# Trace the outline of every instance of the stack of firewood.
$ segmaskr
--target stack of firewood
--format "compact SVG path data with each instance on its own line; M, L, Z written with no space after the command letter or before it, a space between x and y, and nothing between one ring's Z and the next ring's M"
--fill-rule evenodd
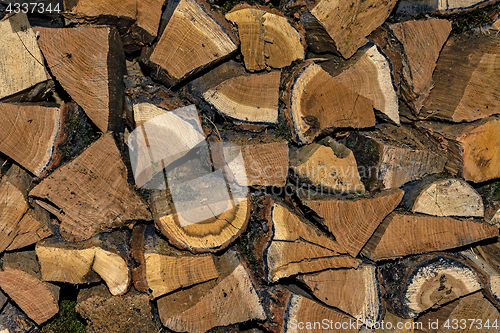
M293 332L299 331L384 332L498 332L500 321L500 105L500 6L495 1L357 0L261 1L261 5L198 0L79 0L7 1L0 1L0 121L0 306L0 332L27 332L52 320L59 311L60 290L69 284L80 286L77 309L92 332L155 332L160 324L174 332L238 331ZM452 30L452 19L481 9L483 23L459 33Z

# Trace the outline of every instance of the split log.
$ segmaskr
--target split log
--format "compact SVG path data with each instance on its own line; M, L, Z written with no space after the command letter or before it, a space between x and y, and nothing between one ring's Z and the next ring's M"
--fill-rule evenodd
M403 205L414 213L421 213L434 216L450 216L473 217L484 217L484 207L482 199L475 189L466 182L459 179L450 179L436 180L436 177L427 177L422 180L414 183L410 183L404 187L405 192L405 196L403 200Z
M310 273L332 268L355 268L360 264L360 260L352 258L338 243L323 233L311 223L291 212L289 208L280 203L274 202L271 207L270 213L267 217L270 225L272 226L272 234L266 245L262 256L264 263L265 278L269 282L274 282L287 277L302 273Z
M285 88L281 93L280 99L285 103L284 116L292 133L293 140L300 144L311 143L317 136L326 134L336 128L361 128L375 126L375 120L372 103L369 99L359 95L338 82L318 65L310 61L306 62L284 73L282 82Z
M51 224L49 213L38 205L34 203L32 203L33 208L30 208L19 222L15 237L6 249L8 251L17 250L35 243L52 235Z
M64 115L67 111L68 105L64 105L60 108L54 107L44 107L36 105L14 104L8 104L0 103L0 113L3 115L0 118L0 126L5 129L0 133L0 151L7 155L36 176L41 176L45 170L49 170L49 165L56 159L59 152L59 145L61 145L64 138L64 125L63 123Z
M488 259L490 255L498 255L499 251L499 245L491 244L484 246L479 246L475 249L479 250L474 252L474 249L463 251L461 253L466 259L468 265L476 271L482 284L482 289L489 300L498 307L500 307L500 270L498 266L494 267L484 260L482 256L485 256L489 262L493 261ZM479 251L479 255L475 253Z
M305 56L304 47L304 39L300 32L294 27L291 21L278 11L258 6L238 5L225 15L226 19L237 25L245 67L249 72L260 71L270 67L275 68L282 68L288 66L294 61L299 60L303 60Z
M406 183L419 178L427 174L439 173L443 171L446 153L441 148L436 140L412 128L402 126L398 127L388 124L379 124L372 132L353 132L345 139L345 145L352 150L359 166L360 175L368 190L396 188Z
M447 150L447 159L445 167L450 173L466 180L477 183L493 179L500 177L500 119L493 117L471 123L463 124L448 124L440 122L421 122L419 125L437 138Z
M27 15L21 12L0 20L0 33L2 36L2 47L0 47L0 63L2 63L2 67L0 71L0 99L11 101L23 101L21 102L42 100L53 89L53 83L43 64L44 61L36 40L35 34L28 21Z
M371 259L377 261L421 253L445 250L455 248L498 236L498 228L485 223L474 221L453 219L448 217L441 217L414 215L407 215L399 213L392 213L387 217L377 229L372 237L363 249L362 254Z
M139 293L133 289L125 295L119 296L112 296L104 285L98 285L88 289L81 289L78 294L76 310L88 323L87 330L97 333L143 332L156 332L157 330L154 325L150 300L147 295Z
M22 309L27 316L38 324L42 323L53 317L59 310L58 304L59 294L59 287L41 280L39 265L37 261L35 251L25 251L23 252L14 252L5 254L3 260L3 269L0 273L0 286L5 293Z
M394 210L401 200L404 193L398 189L382 191L372 197L355 198L354 200L345 200L333 197L323 196L307 196L299 192L299 197L304 205L306 205L319 215L321 223L334 235L336 240L351 256L356 257L375 231L378 226L388 214Z
M2 309L0 315L0 332L7 333L13 332L20 333L29 333L37 331L37 327L35 323L31 320L20 310L9 301Z
M405 71L401 74L404 76L406 87L402 90L405 100L416 115L418 115L423 104L434 84L432 78L433 73L441 50L451 31L451 23L447 20L433 18L428 20L416 21L408 21L391 25L390 28L401 44L403 48L405 56L408 62L409 71Z
M246 73L244 67L240 64L232 60L224 63L188 84L188 93L199 100L203 100L210 104L215 110L225 116L235 119L236 122L264 124L276 124L278 121L278 106L280 78L281 74L278 70L262 74L252 74Z
M493 36L484 35L480 36L458 35L450 38L443 48L433 75L433 79L435 84L422 108L422 116L442 119L455 122L472 121L500 113L500 94L495 87L499 84L500 70L499 60L500 56L500 39Z
M165 296L157 300L159 315L163 325L174 331L181 332L203 333L214 327L223 326L254 320L266 320L266 315L250 275L238 255L234 250L230 250L216 259L219 276L217 280L209 281Z
M166 240L155 234L155 229L153 225L141 226L134 227L133 243L131 243L132 251L137 260L142 265L137 268L134 274L137 280L133 284L145 290L139 290L149 293L152 297L156 298L182 288L186 288L200 283L215 279L219 276L211 255L194 255L187 251L181 251L174 248L168 244Z
M232 29L222 16L210 10L204 1L186 0L181 0L167 7L169 20L159 40L153 47L143 50L141 57L144 64L150 68L152 78L168 86L173 86L209 67L233 55L237 50L237 42L231 31Z
M415 318L421 313L430 309L435 309L449 302L461 297L480 290L481 286L476 273L459 258L451 255L441 254L443 255L428 255L421 257L412 257L383 265L381 271L384 279L385 297L389 309L394 313L404 318Z
M100 27L84 27L59 29L37 28L40 33L38 43L52 73L76 103L81 106L92 121L102 132L115 129L118 118L122 116L123 102L124 98L122 78L125 73L125 62L122 43L116 29L102 26Z
M125 1L107 0L96 3L91 0L77 0L72 2L65 8L64 17L75 23L82 24L109 25L115 26L122 36L124 44L124 48L129 52L140 50L140 46L151 44L157 35L159 27L162 11L162 7L165 1L163 0L143 1Z
M340 143L331 138L326 138L317 143L314 143L297 148L290 147L290 167L293 171L300 182L318 189L323 193L336 194L342 194L363 193L365 189L358 172L358 167L353 154L350 150ZM297 188L299 186L297 181Z
M74 284L80 284L98 282L102 278L106 283L112 295L124 295L128 290L132 282L130 271L128 266L129 262L127 248L127 237L126 233L120 231L116 231L108 234L104 233L96 236L85 242L79 243L73 243L65 242L54 237L38 242L36 246L36 252L41 268L41 274L44 281L66 282Z
M382 318L383 311L382 296L379 273L377 266L369 264L362 264L356 269L331 269L314 274L300 275L297 277L298 281L306 285L313 295L321 301L329 306L337 308L349 314L358 320L365 322L379 322Z
M450 0L444 1L440 0L438 1L432 0L403 0L398 3L396 9L397 13L403 14L414 15L425 13L455 14L469 11L491 5L499 1L497 0Z
M105 134L71 162L59 168L33 189L30 193L46 209L53 214L61 221L60 230L64 239L71 241L80 241L88 239L94 235L125 225L133 224L135 220L151 220L151 215L142 201L136 194L132 192L127 181L127 172L112 134Z

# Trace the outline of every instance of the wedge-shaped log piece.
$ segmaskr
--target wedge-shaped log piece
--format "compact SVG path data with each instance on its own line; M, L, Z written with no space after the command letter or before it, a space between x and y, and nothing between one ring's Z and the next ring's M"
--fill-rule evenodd
M277 11L271 11L264 8L266 7L250 7L246 5L234 7L225 17L238 26L238 32L241 43L241 48L246 69L252 72L266 69L266 67L281 68L288 66L294 61L304 59L305 55L303 43L303 38L297 29L293 27L291 21Z
M66 282L74 284L78 284L91 283L100 281L99 275L105 281L112 295L122 295L127 292L132 282L131 275L129 268L129 261L127 249L127 236L126 232L116 231L111 233L104 233L96 236L85 242L75 243L65 242L55 237L50 238L37 243L36 248L36 253L41 266L41 273L44 281Z
M333 129L350 127L355 128L369 127L375 125L375 120L372 101L352 91L337 81L319 66L310 61L306 62L287 71L283 76L283 83L285 87L282 91L280 98L285 104L284 116L291 130L293 140L300 144L310 143L318 136L327 133Z
M377 46L370 43L356 54L349 62L348 68L338 75L333 77L335 80L354 92L373 101L373 107L381 113L383 117L388 119L396 124L400 124L398 105L398 98L396 92L396 87L393 81L391 70L391 66L385 55L381 52Z
M269 282L275 282L282 278L302 273L308 273L315 272L331 268L351 268L359 266L360 260L352 258L338 243L324 234L311 223L296 215L288 208L281 203L273 203L270 210L270 214L267 218L272 226L272 235L264 249L263 256L266 279Z
M337 142L331 138L325 138L318 143L314 143L298 148L290 147L290 167L294 172L296 177L303 183L319 188L322 192L327 193L339 194L362 193L366 190L361 182L356 161L352 152L342 144Z
M174 86L181 81L218 62L223 60L233 54L237 49L236 39L232 34L229 24L223 18L211 11L204 2L192 0L180 0L179 2L167 7L170 17L166 26L158 42L152 48L143 50L142 59L145 64L151 68L151 77L168 86Z
M490 257L498 255L500 248L497 243L489 244L485 246L479 246L474 249L463 251L461 253L467 260L467 262L477 273L480 279L485 294L490 301L498 307L500 304L500 267L495 265L498 265L497 259Z
M37 100L48 91L50 78L43 64L44 60L37 44L35 34L28 21L27 15L21 12L0 20L0 33L2 36L2 44L0 47L0 62L2 66L0 70L0 100L10 96L9 100L26 101Z
M418 115L423 104L433 86L432 76L441 50L451 31L451 22L447 20L432 18L432 19L416 21L409 21L395 24L390 27L394 34L403 46L404 54L407 59L410 71L403 71L402 74L408 87L401 92L405 94L405 99L414 112Z
M0 134L0 151L7 155L36 176L40 176L49 165L54 155L57 141L61 134L62 128L62 116L61 109L54 107L44 107L35 105L13 104L8 104L0 103L0 125L3 129Z
M29 245L37 243L39 241L52 235L52 231L50 227L50 218L48 212L35 203L31 203L34 207L29 209L20 221L17 230L15 237L7 248L6 251L11 251L25 247Z
M38 324L42 323L53 317L59 310L58 304L59 294L59 287L41 280L39 265L36 256L35 251L18 252L6 253L3 260L3 269L0 273L0 286L5 293L22 309L27 316Z
M349 333L354 333L359 331L356 320L343 313L326 307L308 298L295 294L291 294L286 305L285 315L284 333L305 331L310 332L318 332L322 330L334 331L335 330L343 327L342 332Z
M417 182L408 184L405 188L405 197L403 201L404 206L409 209L414 213L421 213L436 216L484 217L484 207L482 199L475 189L466 182L459 179L449 179L437 180L433 177L429 177Z
M353 200L346 200L328 196L310 196L299 191L299 197L303 204L307 206L317 213L321 219L321 223L325 225L334 236L337 241L351 256L356 257L386 216L390 214L397 206L403 197L403 191L397 189L380 192L372 197L357 198Z
M403 0L398 3L396 9L398 13L403 14L416 15L426 13L435 13L448 14L465 12L469 11L496 3L499 0L445 0L447 1L439 0L438 1L432 0Z
M448 157L445 168L453 174L464 178L465 180L477 183L493 179L500 177L500 118L491 117L468 124L448 124L440 122L421 122L421 126L426 129L438 139L446 149Z
M103 232L131 223L135 220L151 220L151 215L142 200L132 192L127 181L127 171L114 140L112 134L105 134L71 162L53 172L49 177L45 179L31 191L30 195L50 202L43 205L61 221L60 231L64 239L72 241L80 241L88 239L94 235Z
M82 24L114 25L123 36L124 46L127 50L132 51L139 50L142 45L151 43L157 35L161 17L164 0L129 0L125 1L109 0L101 1L97 3L90 0L77 0L73 8L66 8L65 17L74 22Z
M136 270L134 277L138 280L133 282L137 286L146 286L146 288L140 287L144 292L148 292L152 297L156 298L182 288L186 288L193 285L215 279L219 276L211 255L194 255L187 251L181 251L176 249L170 245L165 240L155 233L155 229L153 225L141 226L134 227L133 243L131 245L136 261L143 264Z
M363 250L362 254L375 261L386 259L396 258L421 253L438 251L455 248L498 236L499 231L498 228L485 223L465 220L459 220L447 217L440 217L417 215L407 215L399 213L392 213L381 224Z
M115 129L116 122L122 113L124 96L122 79L125 72L125 62L122 43L116 29L104 26L93 27L89 26L74 28L55 29L47 28L36 28L41 33L38 42L41 50L54 76L77 104L81 106L92 121L102 132Z
M382 298L382 293L380 285L379 271L375 265L367 264L362 264L356 269L330 269L314 274L301 275L297 277L298 281L306 285L313 295L326 304L339 309L351 315L355 318L364 322L370 322L374 323L380 321L383 313Z
M321 0L319 1L314 1L315 5L310 11L311 13L319 22L334 41L337 49L344 58L350 58L361 46L365 45L367 41L365 37L384 22L391 12L397 1L398 0L390 0L382 2L372 0L361 2L354 0L343 1L337 0Z
M439 173L443 171L446 160L446 152L442 149L437 140L411 128L402 126L398 127L388 124L379 124L372 132L355 132L350 134L345 141L345 145L352 150L357 162L363 168L359 169L361 178L365 183L367 190L397 188L406 183L428 174Z
M216 259L216 264L219 275L218 279L206 282L168 295L158 299L158 310L161 321L166 327L174 331L183 332L203 333L214 327L223 326L254 320L265 320L266 316L254 283L237 252L231 249Z
M434 85L422 109L422 116L442 119L455 122L472 121L500 113L500 92L494 88L498 85L500 76L500 38L487 35L481 37L464 35L459 35L451 37L443 48L433 75Z
M424 311L437 308L456 299L480 290L481 286L477 275L472 268L465 264L462 259L447 254L437 255L433 254L420 257L412 257L398 261L389 263L380 268L385 281L384 286L386 290L385 298L388 303L388 308L394 313L404 318L415 318Z

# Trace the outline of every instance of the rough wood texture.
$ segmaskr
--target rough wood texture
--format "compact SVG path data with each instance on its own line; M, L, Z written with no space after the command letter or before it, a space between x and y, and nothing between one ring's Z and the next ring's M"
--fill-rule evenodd
M353 200L345 200L337 198L324 196L316 197L309 197L299 194L302 203L310 208L318 214L322 222L334 236L337 241L351 256L356 257L382 221L390 212L392 212L402 199L404 192L398 189L380 192L372 197L361 198L357 198Z
M500 75L500 39L493 36L458 35L450 38L443 48L433 75L434 87L431 91L422 109L422 116L443 119L455 122L472 121L500 113L500 94L496 88L498 84Z
M405 80L409 87L401 92L407 93L405 98L412 110L418 115L425 99L426 99L433 85L432 75L441 50L448 37L451 30L451 24L448 20L432 18L427 20L417 21L409 21L395 24L390 27L394 34L403 46L404 53L408 61L410 72L404 71Z
M396 7L397 12L403 14L415 15L425 13L435 13L448 14L464 12L490 5L499 1L497 0L445 0L447 1L439 0L401 0Z
M403 204L414 213L421 213L436 216L484 217L484 206L481 198L474 188L464 181L459 179L452 179L436 180L432 178L428 179L424 179L416 184L409 184L405 189L405 197L403 200Z
M0 118L0 125L3 129L0 133L0 151L7 155L35 175L40 176L47 168L53 159L59 137L62 133L63 126L61 109L56 107L44 107L36 105L12 104L8 104L0 103L0 113L3 115Z
M292 133L292 139L300 144L310 143L318 136L327 133L336 128L361 128L375 125L375 120L372 103L369 99L359 95L338 82L318 65L310 61L306 62L293 68L284 74L282 80L284 88L280 97L285 104L285 108L283 114Z
M410 127L398 127L388 124L380 124L372 132L353 132L345 139L345 145L352 150L360 168L360 175L368 190L396 188L406 183L428 174L439 173L444 170L446 152L441 148L436 140L429 136Z
M136 277L139 281L134 282L135 285L143 285L147 287L146 291L153 297L156 298L180 289L184 289L197 284L218 278L218 273L211 255L194 255L187 251L181 251L174 248L168 244L166 240L155 234L155 230L153 225L134 227L134 233L139 233L139 235L133 235L134 242L130 245L136 253L134 257L141 256L138 261L142 263L141 272L136 272Z
M477 275L472 268L468 266L457 256L443 254L439 255L434 254L420 257L411 257L384 265L381 269L384 280L384 287L387 291L385 298L388 303L388 309L404 318L415 318L421 313L430 309L436 309L445 304L456 299L479 290L481 286Z
M386 259L395 258L416 254L451 249L498 236L498 228L487 224L474 221L463 220L459 220L447 217L439 217L415 215L407 215L399 213L392 213L381 224L363 250L362 254L375 261Z
M142 58L144 63L151 68L151 74L152 78L159 81L168 86L174 86L185 79L214 64L221 61L230 56L237 50L237 45L229 27L224 22L224 18L220 17L209 9L203 1L181 0L177 3L173 3L166 10L171 14L167 24L158 42L151 49L143 50Z
M365 189L358 172L358 167L353 154L350 150L340 143L331 138L326 138L317 143L314 143L297 148L290 147L290 168L294 171L295 175L301 182L319 189L323 193L339 194L364 193Z
M327 305L341 310L364 322L370 322L374 323L380 321L383 313L382 298L382 294L377 266L366 264L362 264L356 269L330 269L314 274L301 275L297 277L298 281L306 285L313 295Z
M16 234L14 238L7 248L6 251L11 251L19 249L38 242L39 241L52 235L52 231L50 227L50 220L49 213L36 204L32 203L33 208L28 210L19 222Z
M2 309L0 316L0 332L7 333L13 332L20 333L28 333L36 331L37 327L35 323L31 320L20 310L14 305L9 301Z
M122 43L116 29L104 26L98 27L85 26L77 28L51 29L47 28L36 28L40 33L38 43L52 73L77 104L81 106L92 121L102 132L115 129L116 122L122 113L124 96L122 79L125 72L125 62Z
M350 58L361 46L365 45L367 41L365 37L384 22L391 12L397 1L398 0L390 0L382 2L374 0L360 2L356 0L341 1L339 0L321 0L310 10L311 14L318 20L334 41L337 49L344 58Z
M289 208L280 203L273 203L271 208L270 213L267 217L272 227L272 235L264 249L263 256L265 277L268 282L275 282L283 278L302 273L308 273L315 272L331 268L346 268L357 267L361 261L350 256L346 252L337 242L330 238L310 223L291 212Z
M59 294L59 287L46 282L42 282L39 271L39 265L34 251L18 252L8 253L4 255L3 264L3 271L0 271L0 286L9 296L24 312L29 317L38 324L42 323L53 317L59 310L58 304Z
M453 174L464 178L465 180L477 183L493 179L500 177L500 119L491 117L468 124L448 124L439 122L421 122L420 126L426 129L438 139L446 149L448 157L445 168Z
M73 22L81 24L114 25L123 36L124 46L127 51L133 51L140 50L140 46L151 44L158 32L162 12L161 10L165 0L130 0L126 1L114 0L108 0L96 2L91 0L77 0L75 4L71 7L66 9L64 16Z
M460 253L467 259L467 263L477 272L485 294L490 301L498 307L500 306L500 272L499 267L490 266L490 263L495 260L495 256L498 255L499 250L498 243L483 246L479 246L475 249L466 250ZM493 256L493 260L489 260L490 256ZM486 261L482 258L486 258Z
M241 43L241 49L246 69L251 72L264 70L266 67L281 68L288 66L294 61L304 59L305 55L302 36L292 24L293 23L278 11L270 11L264 7L241 5L234 8L224 16L230 21L238 26L238 32Z
M127 181L127 171L114 140L112 134L105 134L71 162L58 169L45 179L30 192L31 196L49 201L43 207L47 209L61 221L60 231L62 236L67 240L79 241L88 239L96 234L128 224L133 224L135 220L151 220L151 215L140 198L132 192Z
M217 258L216 263L220 277L216 280L203 283L158 299L158 309L161 321L169 329L180 332L185 331L196 333L202 333L214 327L221 326L226 326L251 320L266 320L266 315L251 277L235 251L231 249Z
M22 12L0 20L0 34L2 37L2 43L0 47L0 88L0 99L15 95L15 99L24 102L39 99L40 95L44 95L49 86L48 82L50 78L43 64L44 60L36 41L35 34L28 21L27 15Z

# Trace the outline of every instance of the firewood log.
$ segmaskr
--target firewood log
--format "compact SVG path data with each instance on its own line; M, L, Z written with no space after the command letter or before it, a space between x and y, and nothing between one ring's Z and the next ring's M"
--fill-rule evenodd
M318 65L311 61L307 61L302 64L292 68L283 74L282 83L285 89L281 93L280 99L284 102L284 116L292 133L292 139L299 144L311 143L317 136L325 134L336 128L361 128L375 126L375 119L371 100L357 94L338 82Z
M356 161L352 152L342 144L337 142L331 138L326 138L316 143L314 143L297 148L290 147L290 167L300 182L318 189L323 193L341 194L364 193L365 189L363 183L361 182Z
M377 229L372 237L362 251L363 255L375 261L406 256L408 255L438 251L459 247L490 238L497 237L499 232L497 227L476 221L460 220L447 217L439 217L419 215L408 215L394 212L387 217Z
M22 309L27 316L38 324L42 323L53 317L59 310L58 304L59 294L59 287L55 285L42 281L40 274L40 270L35 251L25 251L5 253L3 260L3 269L0 273L0 286L5 293Z
M85 242L75 243L65 242L54 237L38 242L36 246L36 252L41 268L41 274L44 281L68 282L74 284L80 284L98 282L102 278L106 283L110 291L114 295L121 295L127 292L131 284L131 274L128 266L130 261L128 257L126 233L120 231L116 231L108 234L104 233L98 235Z
M133 235L132 238L135 242L131 244L136 257L141 256L138 261L142 264L135 274L139 281L134 282L135 285L142 286L147 286L146 290L152 297L157 298L163 295L179 289L184 288L214 279L218 278L218 273L211 255L194 255L187 251L180 251L168 244L168 242L155 233L155 229L153 225L141 226L134 227L134 233L142 234L142 238L138 235Z
M190 95L199 100L205 101L218 112L223 115L234 119L236 123L240 122L254 124L276 124L278 121L278 108L280 77L281 75L280 71L273 71L261 74L251 74L247 73L242 65L232 60L224 63L188 84L188 91Z
M125 62L122 43L115 28L103 26L85 26L87 27L57 29L45 28L36 28L40 33L38 43L52 73L76 103L80 105L95 125L103 132L116 129L118 119L122 114L124 96L122 79L125 72Z
M446 153L434 138L409 127L398 127L388 124L381 124L376 126L375 130L370 132L352 132L345 140L345 145L352 150L359 166L360 175L368 190L397 188L408 182L419 178L427 174L439 173L443 171Z
M386 291L385 299L391 312L405 318L415 318L421 313L429 309L435 309L451 301L479 290L481 286L477 275L473 269L465 264L459 257L443 254L433 254L420 257L416 256L385 264L380 268L384 279L384 287Z
M300 275L296 278L299 282L305 284L315 297L329 306L339 309L364 322L370 322L374 323L380 321L383 313L381 283L377 266L369 264L361 264L357 269L330 269L314 274Z
M316 226L295 214L282 203L272 201L267 218L272 230L272 234L265 247L262 255L266 280L271 283L287 277L302 273L310 273L332 268L355 268L360 264L360 260L354 258L348 255L347 251L343 248L335 241L319 230Z
M105 134L71 162L59 168L33 189L30 193L40 203L61 221L60 229L62 237L70 241L80 241L88 239L97 234L128 224L133 224L135 220L151 220L151 215L144 203L136 194L132 192L127 181L127 172L112 134Z
M303 193L299 191L299 197L304 205L310 208L319 215L321 223L334 235L336 240L351 256L356 257L364 246L368 241L384 218L397 207L403 196L403 191L397 189L380 192L372 197L363 197L352 200L346 200L329 196L317 195L308 195L312 193Z
M209 281L165 296L157 300L159 316L162 322L167 328L177 332L203 333L212 328L219 326L224 326L254 320L265 320L266 316L253 282L247 270L236 252L230 248L225 254L218 257L216 263L219 274L217 280Z
M154 325L151 304L147 295L139 293L132 289L126 295L116 296L110 294L106 287L101 284L87 289L81 289L78 294L76 309L77 313L83 317L88 323L86 330L97 333L120 332L156 332L157 330Z
M162 7L165 1L163 0L120 1L112 0L101 1L97 4L91 0L79 0L71 2L70 6L65 8L64 17L75 23L82 24L111 25L115 26L122 36L124 47L128 52L137 51L144 44L148 45L152 43L156 36L158 31L162 12Z
M497 60L500 56L500 39L496 37L487 35L480 36L459 35L451 37L443 48L433 75L434 86L425 102L421 111L423 117L430 117L455 122L472 121L500 113L500 93L494 88L497 84L500 71L500 67Z
M229 24L222 16L210 10L204 1L186 0L181 0L167 7L169 20L158 42L150 48L144 49L141 57L144 64L150 68L152 78L168 86L174 86L195 74L233 55L237 49L236 37L232 34L232 30Z
M6 249L7 251L11 251L25 247L29 245L37 243L39 241L52 235L50 216L48 212L35 203L32 203L33 208L29 208L26 213L19 222L15 237Z
M20 13L3 18L0 22L0 33L2 36L2 46L0 49L0 63L2 63L2 67L0 71L0 100L17 101L21 102L43 100L46 95L53 89L53 83L43 64L44 61L36 40L35 34L32 29L25 13Z
M482 182L500 177L500 118L491 117L470 123L456 124L450 124L439 122L432 122L428 121L422 122L419 125L437 138L447 150L447 160L445 168L454 175L476 183Z
M482 199L475 189L466 182L459 179L440 179L430 176L418 181L408 184L404 187L405 193L403 200L404 207L410 210L414 213L420 213L435 216L451 216L474 217L484 217L484 207Z
M0 332L9 333L9 332L24 333L28 333L36 331L37 327L35 323L31 320L20 310L14 305L10 302L7 302L0 312Z
M450 0L444 1L422 0L403 0L397 3L396 9L397 13L403 14L416 15L424 13L431 13L452 14L461 13L488 6L497 2L499 0Z
M237 25L239 38L241 43L241 50L246 69L251 72L263 70L270 67L275 68L282 68L288 66L294 61L299 60L303 60L305 56L304 47L304 38L298 30L293 26L292 22L281 13L275 10L270 10L265 7L240 5L233 8L230 12L225 15L226 19Z

